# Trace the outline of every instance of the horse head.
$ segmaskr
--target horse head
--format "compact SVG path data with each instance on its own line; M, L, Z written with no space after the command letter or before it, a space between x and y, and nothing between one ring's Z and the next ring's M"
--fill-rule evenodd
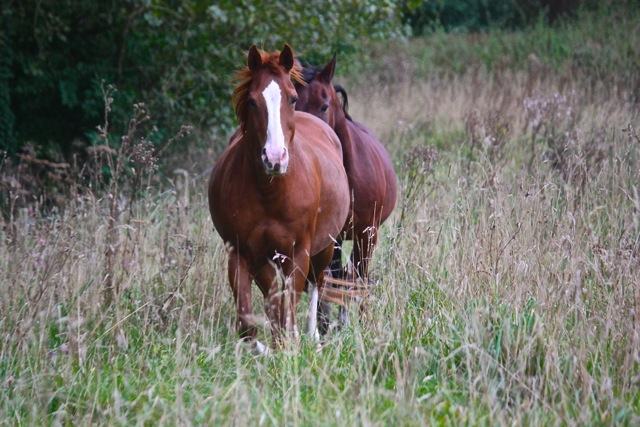
M284 174L288 168L290 143L295 133L294 111L297 100L297 92L290 78L301 80L291 47L286 44L281 52L267 54L253 45L248 52L247 68L238 72L236 78L239 82L232 97L241 130L246 139L253 142L252 150L256 153L267 174L274 175Z
M299 98L296 109L300 111L304 111L314 115L335 128L337 118L337 114L341 112L342 108L335 89L331 83L335 72L336 60L337 59L335 53L333 57L323 68L317 67L309 66L303 67L303 77L307 86L300 85L296 85Z

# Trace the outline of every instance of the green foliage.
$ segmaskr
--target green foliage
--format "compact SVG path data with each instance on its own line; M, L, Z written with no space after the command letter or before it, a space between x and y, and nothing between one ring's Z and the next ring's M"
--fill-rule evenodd
M381 54L358 58L355 72L375 77L377 84L387 84L400 81L414 80L429 76L434 79L486 72L501 76L509 73L526 71L541 77L551 74L560 75L571 81L579 76L588 80L594 87L612 79L629 89L623 94L632 102L637 102L640 85L640 79L635 66L640 60L640 46L638 42L640 15L640 3L622 3L608 9L583 8L576 11L575 16L551 25L543 21L536 21L534 25L516 30L496 29L479 33L448 32L440 28L409 43L392 41L386 45L386 50L393 52L393 60ZM354 80L351 85L357 84L359 80Z
M113 84L118 90L112 113L115 122L123 118L132 104L144 100L159 130L158 139L165 138L185 124L193 125L205 135L224 134L233 124L230 105L230 78L233 70L242 66L244 53L252 43L268 49L280 49L285 42L290 43L296 52L312 57L327 56L333 51L346 52L355 50L362 37L382 38L398 35L400 27L394 0L370 0L355 2L298 1L283 3L252 1L157 0L97 1L70 2L66 0L13 2L2 16L13 24L8 43L3 43L3 64L13 58L8 87L6 72L0 72L0 101L10 98L11 110L1 109L2 132L14 135L1 140L0 148L14 152L26 141L57 146L67 155L74 150L72 141L91 139L102 115L101 81ZM15 130L8 127L13 113L15 117Z
M474 32L491 29L513 29L534 24L541 19L547 22L554 22L573 14L578 10L607 10L612 7L619 8L634 4L630 1L618 2L611 1L603 2L591 0L523 0L519 1L481 0L404 0L402 10L403 22L410 27L414 35L421 35L436 30Z
M0 21L3 29L0 33L0 141L5 141L6 145L11 144L13 137L14 116L10 106L10 98L9 83L11 76L12 55L11 42L8 31L9 25L9 21L7 15L3 13L0 17ZM3 144L0 144L1 149Z
M453 1L441 0L437 1L429 0L410 0L404 3L403 14L403 19L411 28L415 35L420 35L434 29L470 31L476 31L493 27L513 27L517 25L521 25L526 18L522 4L540 3L535 0L531 0L523 2L507 2L496 0L487 0L483 1L473 0Z

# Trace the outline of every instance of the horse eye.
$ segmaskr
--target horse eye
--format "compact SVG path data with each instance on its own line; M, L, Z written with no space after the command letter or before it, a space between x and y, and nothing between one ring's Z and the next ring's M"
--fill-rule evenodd
M323 105L321 108L321 112L323 113L327 111L329 107L329 105L327 104Z
M257 103L256 102L253 98L249 98L248 100L248 104L252 107L257 107Z
M292 105L295 105L298 99L296 96L293 96L290 101L291 106Z

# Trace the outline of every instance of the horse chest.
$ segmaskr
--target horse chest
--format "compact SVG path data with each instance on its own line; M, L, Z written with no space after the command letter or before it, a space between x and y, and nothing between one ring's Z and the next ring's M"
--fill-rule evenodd
M256 247L292 245L298 236L302 235L309 227L309 223L315 221L315 217L311 218L309 214L309 208L304 206L298 206L270 204L239 204L233 207L226 220L232 232L227 237L229 241L234 240L244 242L249 246Z

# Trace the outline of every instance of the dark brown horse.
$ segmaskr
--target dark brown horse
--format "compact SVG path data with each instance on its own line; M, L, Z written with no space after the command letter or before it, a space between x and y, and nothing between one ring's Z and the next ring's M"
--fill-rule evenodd
M346 92L342 87L332 85L336 62L336 54L323 68L309 66L303 69L303 77L307 85L296 83L299 98L295 109L311 113L330 125L335 131L341 141L344 165L347 173L352 202L349 217L343 228L341 239L354 241L351 260L358 276L364 280L368 278L369 263L378 238L378 228L389 216L395 207L397 196L397 178L389 154L385 148L364 125L352 120L346 110L348 102ZM332 264L332 272L336 278L345 278L347 272L342 268L340 251L336 250ZM340 102L336 87L344 99L344 107Z
M268 54L252 46L248 54L248 68L237 73L237 84L232 99L240 125L231 142L214 166L209 183L209 208L214 225L228 248L228 274L237 310L238 331L241 337L255 341L257 330L251 302L251 286L254 279L265 299L265 308L275 340L279 342L284 331L295 331L295 309L308 278L310 285L310 327L314 332L318 290L315 285L322 286L324 270L331 261L335 241L348 215L349 205L348 182L343 165L339 139L328 125L309 114L295 111L297 94L291 79L302 81L291 48L287 44L282 51ZM282 291L277 280L279 270L284 275ZM258 350L264 348L257 341Z

